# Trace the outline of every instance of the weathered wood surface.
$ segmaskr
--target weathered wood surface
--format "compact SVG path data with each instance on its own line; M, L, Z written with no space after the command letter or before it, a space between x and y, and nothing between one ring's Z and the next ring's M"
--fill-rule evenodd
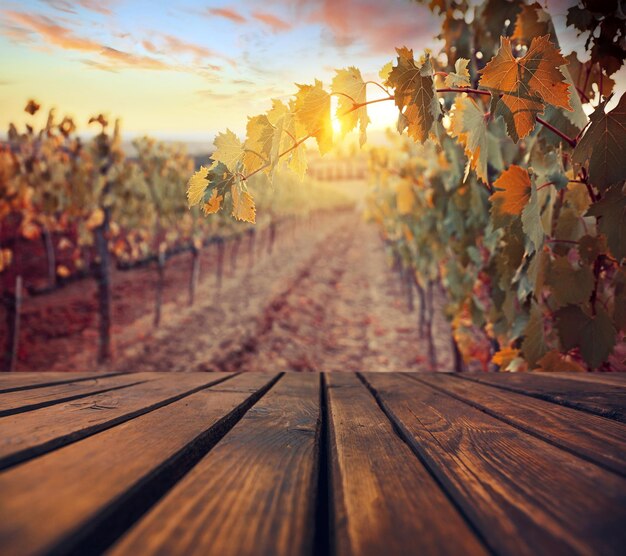
M623 554L626 538L626 471L625 376L603 374L451 375L405 373L382 374L242 374L216 373L100 375L94 380L85 374L26 374L0 377L0 409L9 412L0 418L0 545L3 556L39 554L137 554L302 555L509 554Z

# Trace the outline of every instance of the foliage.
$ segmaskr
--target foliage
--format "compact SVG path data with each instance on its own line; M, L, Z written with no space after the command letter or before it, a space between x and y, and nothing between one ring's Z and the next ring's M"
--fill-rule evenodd
M219 210L228 196L232 199L232 215L253 222L252 198L247 193L248 179L261 173L271 178L277 168L304 159L304 142L314 137L322 154L332 146L331 96L337 97L342 132L358 128L362 144L368 122L367 105L388 100L398 107L398 132L407 131L390 150L371 149L372 192L368 204L368 215L377 222L388 244L415 273L419 285L441 282L448 296L447 310L457 344L467 360L476 359L510 370L536 369L572 370L606 368L616 342L624 338L626 212L624 185L626 178L624 96L612 110L607 108L614 82L612 75L624 64L626 23L616 1L584 0L568 11L568 23L587 36L587 53L563 57L551 18L538 3L527 4L521 0L490 0L479 5L462 0L436 0L428 5L442 20L443 51L416 56L408 47L397 48L397 58L380 71L382 83L364 82L358 68L339 69L328 91L319 80L301 86L288 104L276 101L268 112L249 119L246 138L242 142L231 131L218 135L212 166L200 170L190 181L189 202ZM490 352L476 353L475 331L489 339ZM387 97L368 100L368 87L383 88ZM583 104L593 111L588 122Z

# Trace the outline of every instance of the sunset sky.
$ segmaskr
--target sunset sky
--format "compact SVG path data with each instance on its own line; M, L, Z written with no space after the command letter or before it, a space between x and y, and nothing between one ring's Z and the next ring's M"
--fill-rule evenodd
M318 77L328 84L336 68L357 64L366 78L376 78L379 68L393 57L395 46L406 45L418 51L437 45L432 37L440 24L423 6L404 0L282 0L217 2L189 0L175 3L152 0L25 0L18 2L0 1L0 130L4 133L10 121L25 122L23 110L27 98L34 98L46 108L57 106L59 115L72 114L82 129L89 116L101 112L122 118L124 131L130 135L148 133L162 138L210 141L216 131L228 127L239 133L245 129L246 117L267 110L271 98L288 98L295 90L294 82L307 83ZM392 123L395 112L390 102L372 106L373 128L382 128ZM550 5L553 16L563 19L567 0L560 0ZM560 39L565 49L581 43L571 35Z

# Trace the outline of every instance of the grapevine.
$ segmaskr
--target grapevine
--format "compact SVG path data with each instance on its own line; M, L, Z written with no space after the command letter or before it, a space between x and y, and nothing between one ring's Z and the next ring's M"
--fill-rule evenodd
M626 96L612 100L613 76L626 59L626 24L616 2L609 2L615 10L598 9L592 0L586 0L568 10L567 24L586 36L586 51L580 60L575 52L564 58L551 17L538 3L491 0L477 7L463 1L441 0L428 5L442 20L443 51L416 56L408 47L397 48L397 58L380 69L380 82L365 81L357 67L338 69L328 91L319 80L299 88L289 103L275 100L269 112L249 118L244 141L228 130L216 137L212 164L197 171L188 182L188 205L201 207L206 214L215 214L228 205L233 218L254 223L257 209L248 188L251 177L262 174L271 179L286 166L301 176L306 171L305 144L313 139L322 155L332 149L331 98L335 96L342 135L357 129L361 146L367 142L368 105L392 101L398 109L397 131L402 135L392 150L370 150L372 187L367 214L377 223L394 259L407 271L421 298L420 326L428 336L434 292L444 289L458 364L510 370L607 370L620 362L615 347L626 335L626 196L623 185L626 179ZM372 87L386 92L382 98L367 98ZM436 354L431 349L431 365L436 368ZM487 349L479 350L481 336Z

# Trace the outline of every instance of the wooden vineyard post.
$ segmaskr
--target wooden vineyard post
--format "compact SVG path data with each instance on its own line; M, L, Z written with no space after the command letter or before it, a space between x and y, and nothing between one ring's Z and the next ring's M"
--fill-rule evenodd
M272 254L276 237L276 222L272 221L269 226L269 238L267 250L268 254Z
M52 289L56 284L56 261L53 243L51 234L47 226L43 224L42 229L42 235L44 243L44 247L46 254L47 267L48 287Z
M189 286L189 306L193 305L195 294L199 280L200 268L201 242L197 244L194 240L191 245L192 260L191 271Z
M454 368L455 372L463 372L465 369L464 361L457 342L455 338L453 332L451 335L452 352L453 350Z
M111 307L110 260L106 235L106 231L108 227L108 210L105 210L105 217L104 221L101 225L94 229L94 236L97 255L99 259L96 272L96 277L98 289L99 325L99 338L98 361L100 363L107 361L111 358L111 343L110 339L111 327Z
M13 293L9 292L5 293L5 302L7 325L7 331L8 329L4 366L3 370L9 372L14 371L16 366L19 343L20 325L20 317L21 311L23 282L21 275L16 277L15 288Z
M241 236L237 235L234 239L231 249L231 275L236 274L238 253L241 241Z
M403 269L405 289L407 301L407 307L409 312L414 312L413 282L414 284L414 272L411 266L409 264Z
M432 371L435 371L437 366L436 352L433 337L433 329L432 331L434 315L434 281L429 281L426 295L427 307L426 312L427 316L426 323L426 336L428 347L429 362Z
M255 228L251 228L247 231L248 237L248 265L250 270L254 266L255 258L255 252L254 254L255 246L255 240L256 232Z
M166 256L166 252L164 245L160 246L157 258L157 273L156 296L155 310L154 323L154 327L158 327L160 324L163 293L165 273Z
M223 237L216 237L217 254L216 277L217 288L220 289L222 285L223 277L223 270L225 254L225 243Z

